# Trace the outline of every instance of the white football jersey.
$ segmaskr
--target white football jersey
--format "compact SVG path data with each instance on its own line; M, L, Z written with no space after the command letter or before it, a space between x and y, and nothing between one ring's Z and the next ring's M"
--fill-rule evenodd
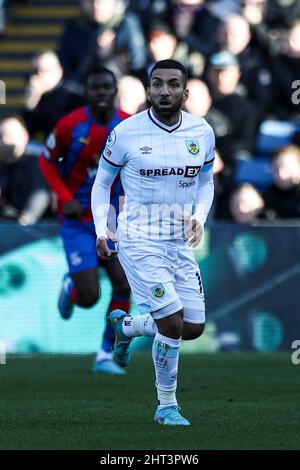
M117 174L119 170L125 195L125 202L123 210L119 216L118 223L119 238L134 239L167 239L182 238L184 228L192 215L196 210L196 206L203 205L203 214L200 218L200 223L204 223L212 201L213 186L212 181L212 166L214 158L215 139L212 129L204 119L182 111L179 122L170 128L157 120L151 109L135 115L121 122L110 134L101 158L93 192L101 191L101 179L104 173ZM205 172L211 173L206 190L208 194L201 187L201 175ZM103 234L103 220L96 216L95 221L97 234ZM92 197L93 214L97 213L95 205L98 201L98 197Z

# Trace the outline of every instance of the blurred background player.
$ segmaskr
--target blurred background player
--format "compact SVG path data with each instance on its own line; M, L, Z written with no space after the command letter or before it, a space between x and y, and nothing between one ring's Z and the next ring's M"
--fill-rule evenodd
M97 169L99 157L110 131L129 115L114 106L117 93L117 85L115 75L107 69L99 67L90 71L86 80L86 95L88 106L80 108L62 118L48 138L45 151L40 158L40 167L49 185L57 196L59 217L61 224L63 242L70 273L65 275L58 305L62 318L70 319L75 305L85 308L91 307L98 301L99 295L98 267L99 261L95 247L96 236L92 219L90 200L92 187ZM113 294L107 313L116 308L121 308L128 312L130 307L130 288L116 256L102 263L113 286ZM93 367L94 372L103 372L119 374L124 373L112 360L112 354L114 335L107 321L102 343ZM118 214L120 197L122 193L122 186L118 178L111 190L111 203Z

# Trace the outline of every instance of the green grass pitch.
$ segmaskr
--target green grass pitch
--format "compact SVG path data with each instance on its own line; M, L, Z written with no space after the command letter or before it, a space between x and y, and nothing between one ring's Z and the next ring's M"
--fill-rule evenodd
M178 396L184 416L191 420L193 426L174 428L153 425L152 420L156 404L153 369L150 354L134 353L127 376L92 375L91 370L92 356L44 356L22 357L8 356L6 365L0 365L0 449L60 449L137 450L165 450L240 449L300 449L300 366L293 365L289 354L247 354L185 355L180 358Z

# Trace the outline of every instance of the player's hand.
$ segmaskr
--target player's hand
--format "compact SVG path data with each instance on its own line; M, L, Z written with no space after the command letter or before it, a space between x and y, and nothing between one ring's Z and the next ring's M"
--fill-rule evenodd
M191 219L185 229L184 233L185 237L188 242L189 246L193 248L197 246L200 242L202 238L203 233L203 229L201 225L197 220L193 219Z
M111 240L116 243L116 239L113 234L110 233L108 234L109 238L103 237L98 237L96 243L96 247L97 253L100 258L104 260L109 260L113 259L117 256L118 252L117 250L109 248L108 244L110 239Z
M65 204L63 208L63 213L66 218L76 219L80 219L82 215L83 211L83 209L79 203L74 199Z

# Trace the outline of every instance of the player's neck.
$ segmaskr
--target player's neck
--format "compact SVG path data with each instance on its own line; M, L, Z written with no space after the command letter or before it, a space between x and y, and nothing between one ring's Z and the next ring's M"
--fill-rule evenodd
M155 118L165 125L171 127L178 123L180 121L181 111L182 110L179 110L175 113L170 116L169 114L163 112L160 112L156 110L152 107L151 110Z
M90 114L94 120L95 120L101 124L103 125L107 125L112 119L114 115L114 109L104 111L100 111L97 109L90 107Z

